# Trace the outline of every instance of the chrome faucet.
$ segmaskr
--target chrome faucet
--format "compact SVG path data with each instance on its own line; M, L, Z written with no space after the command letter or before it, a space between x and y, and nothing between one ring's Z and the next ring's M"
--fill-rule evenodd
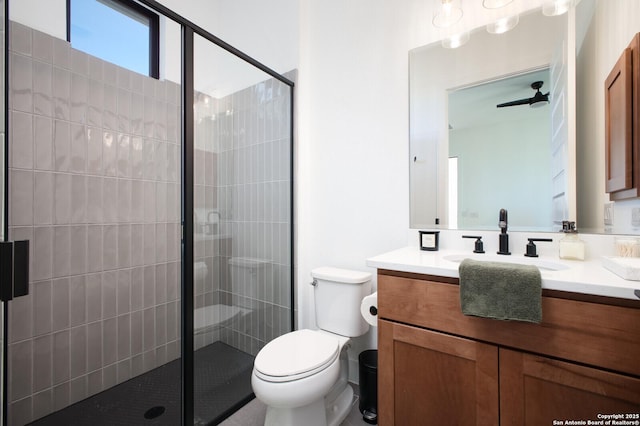
M508 226L507 213L507 209L501 209L499 213L499 227L501 231L499 235L499 250L496 254L505 255L510 255L509 248L509 240L507 232Z

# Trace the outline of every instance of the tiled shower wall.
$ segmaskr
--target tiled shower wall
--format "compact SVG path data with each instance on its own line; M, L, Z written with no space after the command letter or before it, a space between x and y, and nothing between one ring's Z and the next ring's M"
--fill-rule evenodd
M204 346L216 338L245 352L255 355L267 342L291 329L291 224L291 108L289 87L274 79L269 79L218 99L199 94L196 98L196 131L195 194L196 221L207 222L207 212L214 211L221 217L213 238L202 237L196 248L196 261L206 263L209 271L207 277L196 284L196 308L214 304L233 305L244 309L247 313L237 316L230 324L223 324L218 335L196 336L196 346ZM296 71L284 75L294 81ZM232 279L232 268L237 272ZM239 263L246 266L232 266ZM218 219L216 213L211 218Z
M31 293L10 303L9 337L10 424L22 424L57 410L179 357L180 191L179 85L142 76L71 48L67 42L12 22L10 54L10 158L9 221L11 238L31 240Z

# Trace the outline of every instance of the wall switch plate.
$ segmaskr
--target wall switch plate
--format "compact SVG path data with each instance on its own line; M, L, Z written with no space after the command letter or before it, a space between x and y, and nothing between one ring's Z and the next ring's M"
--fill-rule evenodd
M640 208L632 208L631 213L631 223L632 227L640 227Z
M614 204L615 203L605 203L604 206L604 225L607 226L613 226Z

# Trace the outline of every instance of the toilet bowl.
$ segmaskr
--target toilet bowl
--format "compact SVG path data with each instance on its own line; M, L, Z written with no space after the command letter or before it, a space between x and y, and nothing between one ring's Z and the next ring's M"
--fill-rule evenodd
M345 419L353 402L353 391L348 382L348 350L350 339L363 334L369 329L360 314L359 304L363 297L369 294L371 285L371 274L332 268L318 268L312 271L317 322L321 329L317 330L303 329L284 334L265 345L255 358L252 376L252 387L257 398L268 406L264 425L275 426L337 426Z

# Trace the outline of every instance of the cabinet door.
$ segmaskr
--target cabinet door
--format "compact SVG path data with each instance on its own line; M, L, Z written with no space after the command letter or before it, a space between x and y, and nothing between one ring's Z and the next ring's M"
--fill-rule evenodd
M379 319L379 360L378 397L379 425L384 426L395 425L399 426L448 425L487 425L494 426L498 424L498 350L496 346Z
M605 153L606 191L612 193L633 188L633 166L632 99L632 49L626 48L605 81Z
M562 421L569 420L581 421L600 420L597 414L640 414L640 379L575 364L510 350L500 349L500 409L501 425L552 425L554 420Z

